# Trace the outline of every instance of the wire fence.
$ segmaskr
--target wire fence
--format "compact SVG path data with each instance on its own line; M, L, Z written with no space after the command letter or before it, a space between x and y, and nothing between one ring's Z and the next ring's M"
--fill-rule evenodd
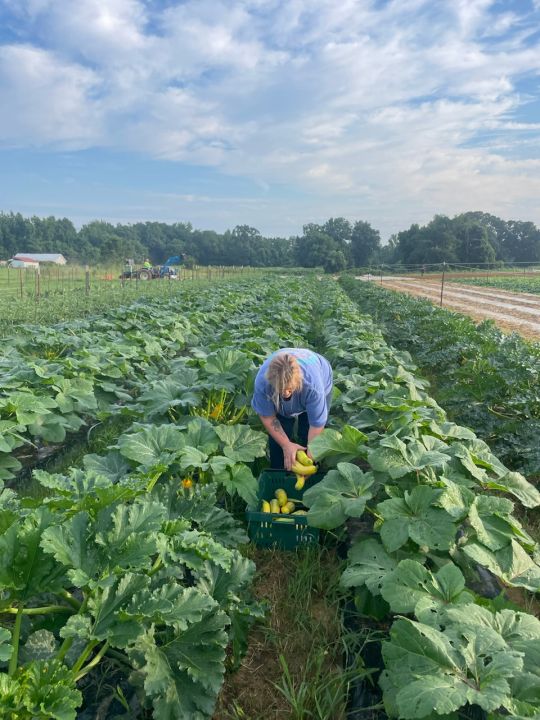
M20 323L30 323L46 325L76 318L82 318L112 306L126 305L139 298L172 295L187 283L195 285L201 283L220 282L229 278L253 275L261 269L228 266L210 267L197 266L178 269L176 275L167 274L163 277L145 280L134 274L130 277L124 277L124 268L120 266L100 267L78 266L45 266L18 268L0 267L0 336L12 333Z
M440 284L440 307L444 301L445 283L450 282L463 281L467 283L473 283L495 285L500 278L500 286L508 285L508 289L523 291L531 290L535 292L540 292L540 265L536 260L531 262L501 263L478 263L473 265L465 263L452 263L400 264L383 264L376 266L355 269L355 273L364 279L379 282L383 285L385 280L394 280L400 277L416 280L423 280L432 284ZM523 280L530 281L532 285L526 285Z
M251 272L253 268L229 266L199 266L177 268L176 275L168 274L162 277L147 279L134 272L131 277L124 277L124 268L120 266L98 267L67 265L37 265L37 266L13 268L8 266L0 267L0 298L10 297L24 299L30 297L39 302L56 293L66 293L71 290L80 290L89 295L107 290L111 283L124 287L134 287L142 289L149 282L174 282L190 280L215 280Z
M414 264L380 264L354 268L354 272L358 274L362 273L380 276L386 274L420 275L421 276L442 274L442 272L455 274L462 273L467 277L489 277L493 275L501 276L506 275L524 275L540 273L540 262L536 261L505 263L498 261L486 263L452 263L446 262Z

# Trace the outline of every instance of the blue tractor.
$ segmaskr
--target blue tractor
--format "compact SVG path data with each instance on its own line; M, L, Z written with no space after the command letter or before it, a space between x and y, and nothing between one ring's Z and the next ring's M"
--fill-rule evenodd
M184 254L177 256L173 256L167 259L163 265L152 266L146 264L141 268L136 269L126 260L126 266L123 273L121 274L120 279L127 279L146 280L167 278L168 279L178 279L178 274L176 268L182 265L185 258Z

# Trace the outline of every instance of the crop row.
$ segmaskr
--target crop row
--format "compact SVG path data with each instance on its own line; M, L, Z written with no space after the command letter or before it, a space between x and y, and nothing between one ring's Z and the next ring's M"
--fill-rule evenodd
M492 287L511 292L523 292L536 294L540 294L540 277L538 274L532 275L525 273L521 275L516 274L513 276L499 277L495 274L484 278L464 278L457 281L463 284L484 287Z
M540 590L538 547L513 515L514 501L530 508L540 505L540 493L518 473L509 471L471 430L448 421L444 412L425 391L426 383L418 377L408 355L391 349L369 317L362 316L346 296L328 287L325 300L315 311L324 319L325 353L333 364L339 395L334 406L344 425L339 429L327 430L310 445L316 459L334 467L322 481L304 494L310 524L327 530L349 527L352 543L342 581L345 587L354 589L358 612L375 617L389 628L382 649L384 668L379 679L388 716L403 718L467 715L476 708L492 717L536 717L540 709L539 675L540 620L517 608L502 595L494 600L492 596L510 587L524 593Z
M183 310L190 328L204 325L205 333L178 358L175 351L161 363L144 363L145 376L133 377L133 392L110 410L129 415L135 422L103 456L86 455L82 466L57 475L35 470L34 477L46 491L44 500L28 500L5 488L0 495L0 668L0 717L74 719L81 705L91 714L103 698L96 695L96 675L103 666L117 687L110 701L135 717L151 709L154 718L210 718L226 665L236 666L244 650L249 626L263 611L248 593L255 566L238 551L247 538L241 526L225 508L237 497L252 502L257 487L252 468L266 453L266 434L248 427L246 407L256 362L280 345L304 342L301 332L309 325L311 298L293 281L285 298L276 282L258 286L234 285L218 296L214 292L200 298L192 314ZM178 306L151 307L146 310L166 336Z
M517 335L505 335L489 321L479 325L465 316L435 307L430 302L403 294L382 289L375 285L344 278L341 284L363 312L372 315L380 325L388 342L398 348L409 351L424 373L432 380L437 398L452 418L464 425L474 428L483 439L487 441L501 459L511 467L527 474L540 475L540 447L537 441L540 431L540 401L537 389L540 370L540 348L525 341Z
M0 480L10 478L21 469L21 460L25 458L30 462L45 455L65 440L67 434L76 432L88 422L96 419L103 420L116 412L119 404L128 402L143 389L146 378L165 372L171 361L185 353L191 345L206 346L217 330L226 326L230 313L241 313L247 302L240 288L232 301L230 290L220 286L192 296L185 290L172 298L149 301L140 300L132 305L111 310L100 317L52 327L23 326L17 335L6 339L0 358Z

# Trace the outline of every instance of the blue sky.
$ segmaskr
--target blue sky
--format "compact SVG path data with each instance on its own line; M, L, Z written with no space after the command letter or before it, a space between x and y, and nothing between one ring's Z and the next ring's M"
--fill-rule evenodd
M540 220L540 0L201 0L0 0L0 210L70 217L78 226L94 218L124 222L143 220L189 221L196 227L222 231L237 224L252 224L267 236L299 234L303 224L338 216L369 221L386 239L392 233L431 219L434 214L481 210L509 219Z

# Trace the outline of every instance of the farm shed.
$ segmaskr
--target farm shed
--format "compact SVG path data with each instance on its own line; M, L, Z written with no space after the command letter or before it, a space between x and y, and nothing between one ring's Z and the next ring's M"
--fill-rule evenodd
M38 263L50 263L60 265L65 265L67 261L63 255L59 253L17 253L13 259L15 260L34 261Z
M8 267L13 269L26 268L32 268L36 269L39 268L39 262L33 258L20 255L11 259L8 264Z

